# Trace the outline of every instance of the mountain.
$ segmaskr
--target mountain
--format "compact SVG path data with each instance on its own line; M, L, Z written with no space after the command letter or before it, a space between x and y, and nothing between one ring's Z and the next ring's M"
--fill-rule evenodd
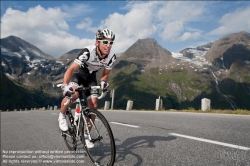
M163 101L163 105L165 109L185 109L189 108L196 109L201 109L201 99L205 97L211 99L211 105L213 109L250 109L249 97L250 95L250 82L249 71L250 67L249 52L249 33L245 32L241 32L229 35L210 43L192 48L187 48L178 52L171 52L159 45L156 40L151 38L145 39L139 39L124 52L119 55L116 61L109 77L110 89L115 89L115 103L114 108L125 109L127 100L134 100L134 109L154 109L155 100L160 96ZM67 68L79 53L80 49L74 49L64 54L58 59L49 59L33 54L28 51L19 51L13 48L19 48L19 43L21 48L33 47L23 41L21 45L18 39L12 37L11 43L16 46L11 49L5 45L2 45L2 38L1 41L1 71L13 82L17 85L21 85L42 93L44 98L42 100L46 101L50 98L61 98L61 90L55 88L55 84L62 82L63 76ZM98 104L103 107L105 100L111 100L107 97ZM96 76L100 77L101 71Z
M212 100L212 108L216 109L250 109L250 104L248 100L250 96L250 88L249 66L249 37L249 33L243 32L225 36L231 39L232 47L222 47L218 48L218 43L222 43L225 38L218 39L218 41L193 48L188 48L183 50L178 53L170 52L158 46L154 39L147 39L139 40L123 53L113 70L114 73L111 78L113 87L116 91L116 106L126 108L126 100L134 100L134 108L139 109L154 109L155 99L160 96L163 100L163 105L165 109L185 109L190 108L201 109L201 99L205 97ZM216 56L210 52L219 49L224 53L224 64L229 68L225 68L222 64L218 65ZM241 42L240 45L239 38ZM163 52L166 54L161 54Z
M14 54L14 56L28 56L30 60L37 59L35 58L51 59L55 59L55 58L42 52L40 49L16 36L11 36L1 39L1 53L2 51L5 52L7 54L11 52L15 53ZM11 54L10 56L12 56Z
M66 53L59 57L61 58L58 59L63 60L68 60L73 61L77 56L82 49L74 49Z
M205 58L211 63L215 66L222 68L229 69L232 64L236 61L250 61L250 34L244 31L228 35L225 36L213 42L213 43L210 50L206 53Z
M120 58L121 59L141 65L143 65L141 67L153 68L161 66L164 67L169 64L170 64L176 60L171 56L171 52L167 50L160 46L156 40L152 38L147 38L149 39L140 39L138 40L121 55Z
M18 82L23 85L26 85L32 88L37 89L42 89L44 93L49 93L54 96L58 96L58 93L51 93L51 91L54 91L53 85L57 82L61 82L62 78L67 66L63 62L43 53L41 50L29 43L19 38L14 36L10 36L1 40L1 69L9 78Z
M0 106L0 110L7 110L7 109L11 110L18 109L18 112L21 108L23 111L26 107L27 109L36 108L40 108L48 105L52 106L53 105L58 105L60 101L58 98L53 98L46 95L41 91L32 89L19 84L15 84L14 82L9 80L1 70L0 72L1 87Z

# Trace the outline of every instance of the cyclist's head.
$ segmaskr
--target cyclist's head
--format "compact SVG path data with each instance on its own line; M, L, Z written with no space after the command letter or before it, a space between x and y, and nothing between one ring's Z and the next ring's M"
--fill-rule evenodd
M98 30L96 33L96 40L102 40L106 38L107 39L111 39L113 42L115 39L115 34L113 33L114 32L108 29L104 29L102 30Z
M104 58L105 56L109 54L112 47L113 43L115 39L115 35L111 30L107 29L102 29L104 30L98 30L96 33L96 45L101 55L100 56L99 54L100 58Z

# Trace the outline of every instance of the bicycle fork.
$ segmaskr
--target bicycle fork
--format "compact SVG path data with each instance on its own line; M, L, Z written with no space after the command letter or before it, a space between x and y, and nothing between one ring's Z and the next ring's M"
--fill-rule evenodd
M91 117L87 117L89 116L88 113L89 115L88 111L84 110L86 111L82 111L85 112L81 114L84 120L84 123L86 127L85 128L84 132L86 132L89 140L94 143L96 140L99 140L103 138L101 137L99 132L96 126ZM91 130L94 130L98 136L97 139L95 139L93 140L90 135L89 125L90 126L92 126ZM89 119L89 122L87 122L87 119Z

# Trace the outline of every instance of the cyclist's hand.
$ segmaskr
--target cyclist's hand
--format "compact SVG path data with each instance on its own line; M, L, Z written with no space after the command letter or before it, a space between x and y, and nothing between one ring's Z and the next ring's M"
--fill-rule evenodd
M63 84L61 87L61 88L63 92L63 96L66 96L71 97L71 95L75 93L75 91L72 87L71 85Z
M109 87L109 84L107 82L103 81L101 81L100 85L102 90L105 91L107 91Z

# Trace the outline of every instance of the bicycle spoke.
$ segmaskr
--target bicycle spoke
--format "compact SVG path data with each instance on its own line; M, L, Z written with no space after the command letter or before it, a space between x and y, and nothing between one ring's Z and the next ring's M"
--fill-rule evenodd
M71 113L72 112L67 112L66 115L66 119L69 129L69 130L65 132L64 131L62 135L63 135L64 140L67 147L70 151L75 151L77 146L76 141L75 132L74 134L74 129L72 127L71 120L69 120L73 117Z
M86 147L85 140L83 142L85 146L86 151L93 163L97 163L100 165L106 165L110 166L113 165L115 158L115 145L113 135L109 125L104 117L101 113L96 110L89 110L89 113L91 117L95 117L95 119L90 120L91 125L92 123L92 128L88 130L91 138L91 140L94 144L94 148L89 149Z

